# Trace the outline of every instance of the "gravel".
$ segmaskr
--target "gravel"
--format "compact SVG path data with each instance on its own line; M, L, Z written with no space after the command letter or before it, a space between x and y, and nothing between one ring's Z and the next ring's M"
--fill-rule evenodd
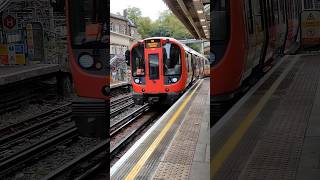
M102 142L102 140L82 137L80 137L77 141L67 145L57 147L55 151L51 154L42 158L34 164L24 168L16 172L10 176L5 179L7 179L11 180L12 179L39 179L43 178L50 173L64 165L70 161L74 159L83 153L89 150L93 147Z
M61 105L66 104L66 101L54 101L52 102L39 102L34 104L24 103L21 108L15 111L10 112L0 115L0 129L23 121L26 119L34 116L41 113L57 107Z
M7 157L14 154L15 153L20 152L35 145L35 144L45 140L48 138L53 137L60 132L64 130L74 126L74 122L72 122L67 117L67 119L60 121L59 122L59 123L49 127L47 127L37 132L33 132L34 134L30 136L26 137L23 137L23 139L19 139L19 141L14 141L12 145L7 145L3 151L0 148L0 158Z
M138 105L136 105L132 107L127 109L121 113L111 119L110 120L110 126L116 123L133 112L134 111L140 108L142 106Z

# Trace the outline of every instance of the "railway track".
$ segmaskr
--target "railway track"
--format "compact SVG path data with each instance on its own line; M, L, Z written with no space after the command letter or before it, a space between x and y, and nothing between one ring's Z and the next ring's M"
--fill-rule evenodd
M22 121L5 127L1 129L0 130L0 140L0 144L2 144L3 139L7 139L10 134L16 134L15 137L16 136L20 134L17 132L19 132L29 127L29 128L36 125L37 124L41 123L48 121L47 123L51 123L53 122L51 121L55 119L53 118L59 114L65 114L62 116L66 116L71 114L71 109L70 111L71 105L71 103L67 103L67 104L62 105L42 113L36 115L32 117L26 119ZM28 131L35 129L33 128ZM44 123L45 126L46 123ZM14 135L13 137L11 138L14 138Z
M71 111L69 107L71 103L66 104L24 120L24 121L8 126L0 130L0 136L1 134L0 143L0 174L3 175L7 174L11 172L15 169L20 168L26 163L33 159L38 158L37 156L55 144L64 142L71 138L75 137L77 133L73 122L70 121Z
M114 157L126 144L130 143L130 140L139 135L143 129L154 120L156 116L155 115L150 118L142 123L142 125L136 128L119 143L118 143L116 147L112 147L112 150L109 150L110 144L110 140L106 140L102 142L90 150L82 154L72 161L61 167L44 178L45 179L75 179L79 180L86 179L95 179L97 176L107 178L105 177L109 177L108 170L109 172L109 157L107 157L107 151L110 151L110 158ZM110 138L117 136L117 134L127 128L146 112L151 108L149 104L145 104L145 105L136 110L120 120L110 125Z
M117 106L122 103L132 100L132 96L131 94L127 94L127 95L122 96L118 98L116 98L112 100L111 99L110 105L111 109L115 108Z
M53 135L27 148L8 157L1 159L0 168L0 173L2 177L9 174L14 171L28 165L28 164L37 159L41 159L41 157L46 155L48 153L53 150L53 147L64 144L69 143L75 138L78 137L77 130L74 126L69 128L65 129L56 134Z
M16 110L20 108L24 102L29 102L33 99L36 99L51 91L55 88L55 86L42 84L40 83L35 83L25 84L21 83L23 84L18 84L6 87L7 86L1 86L0 89L0 115L9 112ZM25 89L22 92L21 89Z
M44 179L50 180L53 179L78 179L78 180L87 178L99 170L108 167L107 162L108 164L107 157L107 150L109 146L109 140L105 140L94 147L88 151L82 154L73 160L56 170L45 177Z
M130 128L133 128L130 132L125 134L124 139L123 137L120 141L113 145L111 145L110 154L110 160L114 159L119 152L126 147L127 144L131 143L133 139L139 135L147 126L159 117L162 112L154 110L149 104L144 104L146 105L142 106L138 109L122 119L122 120L111 125L110 134L112 140L114 138L128 127L133 126ZM141 121L136 128L133 124L137 122L139 120L141 120ZM148 117L143 120L143 116L148 114Z
M132 99L124 99L124 100L119 102L118 104L117 102L115 106L114 104L112 108L111 106L110 117L111 118L113 118L123 112L127 109L135 105L134 104L134 103ZM112 104L111 105L112 107Z

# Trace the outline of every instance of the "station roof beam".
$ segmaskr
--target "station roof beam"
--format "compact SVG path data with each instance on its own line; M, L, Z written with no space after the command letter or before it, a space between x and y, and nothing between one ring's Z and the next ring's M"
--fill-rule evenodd
M177 17L185 26L194 37L194 38L199 39L209 39L210 25L210 0L163 0Z

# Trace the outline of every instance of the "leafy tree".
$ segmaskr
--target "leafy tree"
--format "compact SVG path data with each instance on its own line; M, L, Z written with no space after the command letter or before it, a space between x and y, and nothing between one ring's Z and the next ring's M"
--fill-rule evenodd
M128 18L131 20L137 25L137 24L140 18L141 20L142 16L142 13L140 9L136 7L130 7L132 8L127 8Z
M148 38L152 31L153 24L150 18L148 17L140 17L142 18L138 19L137 23L138 31L142 37L143 38Z
M134 21L142 38L145 38L155 36L161 36L172 37L178 39L185 39L192 38L192 36L183 25L170 10L167 10L162 12L157 20L153 22L151 20L149 17L142 17L142 13L140 9L135 7L132 7L127 9L128 14L128 18Z

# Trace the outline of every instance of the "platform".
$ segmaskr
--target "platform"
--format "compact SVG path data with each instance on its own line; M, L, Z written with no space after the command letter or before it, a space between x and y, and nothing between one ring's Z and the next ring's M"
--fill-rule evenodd
M204 180L209 178L209 152L210 148L209 143L209 121L210 117L209 96L210 79L200 80L177 101L125 154L111 169L111 179L183 179Z
M292 56L286 56L279 61L276 66L257 83L242 99L229 110L215 126L211 128L210 136L211 150L211 156L210 165L211 173L210 178L216 180L227 180L231 179L250 180L256 179L263 180L287 179L316 180L320 180L320 53L318 54L303 54Z
M110 84L110 88L113 89L125 86L127 86L132 85L128 82L120 81L119 82L113 83Z
M61 69L60 68L58 64L29 64L31 65L26 65L4 66L0 66L0 86L8 84L13 83L27 79L28 79L49 74L57 72Z

